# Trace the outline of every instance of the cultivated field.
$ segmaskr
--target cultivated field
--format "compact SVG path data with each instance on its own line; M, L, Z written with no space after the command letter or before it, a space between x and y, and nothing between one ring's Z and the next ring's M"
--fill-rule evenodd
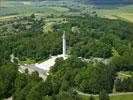
M111 19L120 19L126 21L133 22L133 5L128 5L130 6L120 7L116 9L96 9L96 11L99 16Z
M0 16L4 16L4 17L8 15L8 17L14 16L14 15L34 13L39 13L47 15L50 14L56 14L75 15L75 14L78 15L81 13L90 13L94 11L98 14L98 16L107 18L112 19L118 19L126 21L133 22L133 5L130 5L117 8L113 9L100 9L96 8L91 5L87 5L75 3L71 1L59 2L49 2L51 1L43 2L39 2L37 6L35 3L36 2L15 2L11 1L13 2L6 1L8 2L1 2L0 11Z
M62 7L55 7L49 6L51 7L44 6L42 7L14 7L8 8L10 7L6 8L1 8L0 13L0 15L14 15L18 14L33 13L42 13L46 14L55 13L62 13L70 11L69 10L69 9Z

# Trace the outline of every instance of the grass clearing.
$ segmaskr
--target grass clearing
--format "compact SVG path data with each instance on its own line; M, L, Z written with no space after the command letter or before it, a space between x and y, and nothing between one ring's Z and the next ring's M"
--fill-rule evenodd
M46 24L43 29L43 32L49 33L47 32L53 32L53 28L52 28L54 24L57 24L54 22L50 22L46 23Z
M35 64L36 62L36 61L26 58L26 60L24 61L19 61L20 64Z
M114 47L112 48L113 56L120 56L118 52L117 53L117 49L116 51Z
M68 12L70 10L68 8L62 7L48 7L59 12Z
M112 15L106 15L103 17L111 19L116 19L114 20L118 19L118 18Z
M0 20L13 19L11 18L22 16L30 16L32 14L21 14L17 15L12 15L4 16L0 16Z
M123 13L119 15L119 17L124 18L124 19L129 21L132 22L133 22L133 13Z
M59 24L67 22L62 19L64 18L47 18L45 21L46 23L43 28L43 32L45 33L46 31L46 33L53 32L53 26Z
M32 2L28 1L27 1L22 1L23 6L24 5L29 5L27 6L32 5Z
M111 96L111 100L132 100L133 98L133 94L125 94L127 95L123 95Z
M133 94L122 94L124 95L120 95L110 96L110 100L132 100L133 98ZM89 97L87 96L82 96L80 97L84 99L82 100L89 100ZM93 98L95 98L95 100L99 100L99 97L98 96Z
M122 71L117 73L118 78L123 80L125 78L132 77L133 76L133 72L126 71Z

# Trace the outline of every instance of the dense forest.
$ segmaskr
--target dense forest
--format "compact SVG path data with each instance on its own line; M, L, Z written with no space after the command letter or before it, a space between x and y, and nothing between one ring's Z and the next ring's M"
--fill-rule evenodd
M54 31L49 33L43 32L43 28L45 25L45 21L44 23L43 19L37 20L32 16L30 17L25 17L20 19L16 19L15 21L8 22L11 26L9 27L5 25L1 28L1 36L0 41L2 41L0 46L1 46L0 50L3 51L0 55L8 55L12 53L17 57L21 59L22 58L26 58L33 59L37 61L42 60L49 57L50 55L54 55L61 54L61 50L62 50L61 46L62 36L63 31L66 31L67 39L68 52L74 56L81 57L89 58L92 56L94 57L109 58L113 56L113 52L112 49L113 49L118 52L119 55L124 58L124 56L128 55L132 56L131 54L133 51L133 39L132 41L133 36L132 32L133 30L132 26L133 27L132 23L129 23L121 21L110 20L99 18L85 17L69 18L67 19L68 23L63 23L54 25L53 27ZM80 18L81 20L77 22L76 20L79 20ZM28 21L28 23L24 23L24 22ZM19 20L23 20L23 23L21 21ZM130 54L128 54L129 52L130 50ZM4 21L3 24L5 23Z
M133 24L119 20L112 20L101 18L95 17L91 17L87 15L77 16L69 17L71 16L64 16L62 22L57 23L53 25L51 32L47 32L43 31L46 25L45 18L36 19L36 16L32 14L31 16L15 18L11 20L7 21L1 21L0 24L0 99L7 98L12 96L14 100L34 100L53 100L82 100L82 98L78 95L76 91L81 91L87 93L93 94L112 93L115 86L117 92L128 92L133 91L133 76L127 78L123 80L116 78L118 72L123 71L133 71ZM57 59L55 64L50 71L48 76L45 82L39 77L37 72L33 72L30 76L27 71L23 74L19 73L18 70L17 64L9 63L10 55L13 54L21 61L28 59L34 60L36 62L43 60L48 59L48 57L62 53L62 34L65 30L66 34L67 42L67 52L70 56L66 61L61 58ZM110 61L106 64L102 62L85 62L82 58L86 59L90 59L92 57L97 58L101 58L105 60L109 60Z

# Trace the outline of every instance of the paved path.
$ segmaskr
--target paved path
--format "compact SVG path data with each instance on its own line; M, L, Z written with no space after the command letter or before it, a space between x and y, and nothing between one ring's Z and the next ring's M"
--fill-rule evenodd
M7 99L4 100L12 100L12 97L11 97Z
M50 70L50 67L54 66L56 59L59 58L63 57L62 53L61 55L53 56L47 60L43 62L38 64L38 63L34 65L38 68L40 68L44 70ZM65 58L64 57L64 59L65 59Z
M29 72L29 74L30 74L35 71L37 71L38 72L40 77L41 77L45 80L51 67L54 66L56 59L59 58L63 57L63 55L56 55L58 56L53 56L49 59L43 62L38 64L39 63L35 64L33 64L27 65L29 64L25 65L27 64L23 65L19 65L19 71L22 73L24 73L27 68ZM63 59L67 59L69 57L67 56Z
M49 71L45 70L44 70L35 66L36 65L19 65L19 72L24 73L27 68L29 73L30 74L35 71L37 71L38 72L40 77L41 77L45 80L47 76L47 72Z
M120 93L110 93L109 96L122 95L133 94L133 92L124 92ZM100 95L89 94L78 91L77 92L78 94L84 96L92 96L96 97Z

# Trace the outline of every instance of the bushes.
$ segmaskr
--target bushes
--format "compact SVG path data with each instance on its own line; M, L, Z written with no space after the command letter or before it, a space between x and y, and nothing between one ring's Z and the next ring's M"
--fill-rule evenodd
M66 92L62 91L57 95L57 100L82 100L79 96L71 91Z
M115 85L116 91L121 92L132 92L133 90L133 77L128 77L130 78L126 78L122 80L121 79L117 79L115 83Z
M99 100L110 100L108 93L104 90L101 90L99 96Z
M12 96L13 92L14 94L15 88L15 80L18 74L18 70L16 66L17 65L15 65L11 63L5 63L5 65L1 66L0 69L0 99L4 98L8 98L8 97Z

